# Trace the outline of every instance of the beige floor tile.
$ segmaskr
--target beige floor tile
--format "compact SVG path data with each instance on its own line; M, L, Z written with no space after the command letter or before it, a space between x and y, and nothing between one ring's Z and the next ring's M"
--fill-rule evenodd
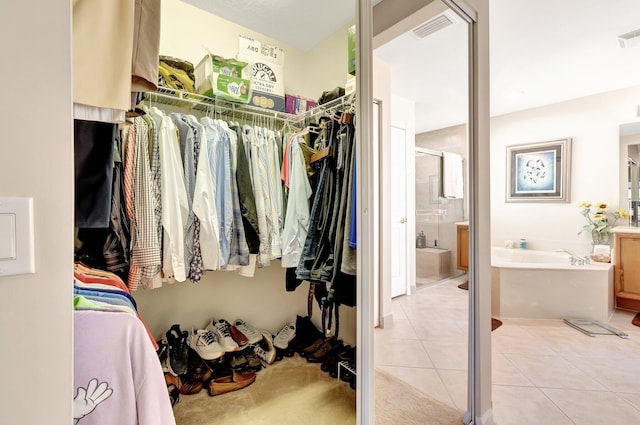
M549 389L543 388L542 391L567 415L577 424L584 425L599 425L603 424L612 425L628 425L640 423L640 412L615 394L610 392L570 390L562 389Z
M640 393L618 393L617 395L628 402L632 405L638 410L640 411Z
M513 326L506 320L501 319L504 325L492 332L492 351L505 354L525 354L548 355L552 355L556 354L547 343L544 338L537 337L529 332L524 328L520 326Z
M530 354L525 355L519 354L505 354L505 356L523 375L531 380L536 386L540 387L574 389L591 390L606 390L603 386L586 373L571 364L570 362L559 356L542 356Z
M433 340L457 342L461 342L466 343L467 339L467 324L463 322L447 320L425 320L412 322L415 332L419 339L424 340Z
M523 375L520 371L510 360L506 358L504 354L498 354L500 353L492 355L492 383L499 385L524 386L535 386L530 379Z
M389 339L382 341L376 339L374 342L374 357L375 365L415 367L433 368L434 366L422 344L419 340L397 339Z
M499 425L575 425L540 389L532 387L517 387L497 385L493 385L493 402L494 424Z
M443 381L446 388L454 403L456 408L462 411L466 411L467 409L468 394L467 390L468 378L466 370L456 370L438 369L438 373Z
M436 368L441 369L467 370L468 345L466 342L428 341L423 341L423 345Z
M595 379L610 391L621 393L640 393L640 386L639 382L640 372L640 360L636 359L602 358L580 357L574 357L570 360L574 365Z
M411 385L431 397L452 407L456 407L440 376L435 369L416 368L399 367L395 366L375 366L379 369Z
M397 298L393 300L391 304L391 308L393 316L393 320L407 320L408 318L400 301Z
M402 339L419 339L417 334L412 325L410 321L405 319L398 319L394 318L391 325L384 328L376 328L374 331L374 338L389 339L389 338Z

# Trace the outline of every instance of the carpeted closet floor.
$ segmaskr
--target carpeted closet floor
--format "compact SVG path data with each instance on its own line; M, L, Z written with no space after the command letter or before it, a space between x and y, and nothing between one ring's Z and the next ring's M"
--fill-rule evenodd
M320 364L309 363L304 359L296 355L267 367L259 372L255 382L245 389L212 397L203 389L198 395L182 396L174 409L177 425L344 425L351 425L356 423L355 404L356 400L355 393L346 382L331 377L320 369Z

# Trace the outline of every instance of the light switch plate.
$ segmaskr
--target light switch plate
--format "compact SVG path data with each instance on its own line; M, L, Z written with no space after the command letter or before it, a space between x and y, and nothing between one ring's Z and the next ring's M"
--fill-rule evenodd
M33 198L0 198L0 278L6 276L30 273L35 273L34 242Z

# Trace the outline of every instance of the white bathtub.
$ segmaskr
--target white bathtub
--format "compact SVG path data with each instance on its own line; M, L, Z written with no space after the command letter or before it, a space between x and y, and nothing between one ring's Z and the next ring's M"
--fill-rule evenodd
M569 264L569 255L565 253L492 247L492 315L499 317L548 319L580 319L595 320L607 322L614 310L613 267L611 263L595 263L573 266Z

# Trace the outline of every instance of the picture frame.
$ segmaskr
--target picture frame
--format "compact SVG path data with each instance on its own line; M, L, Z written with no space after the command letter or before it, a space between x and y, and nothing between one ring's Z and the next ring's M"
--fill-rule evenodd
M569 202L571 138L526 144L506 146L507 156L506 202Z

